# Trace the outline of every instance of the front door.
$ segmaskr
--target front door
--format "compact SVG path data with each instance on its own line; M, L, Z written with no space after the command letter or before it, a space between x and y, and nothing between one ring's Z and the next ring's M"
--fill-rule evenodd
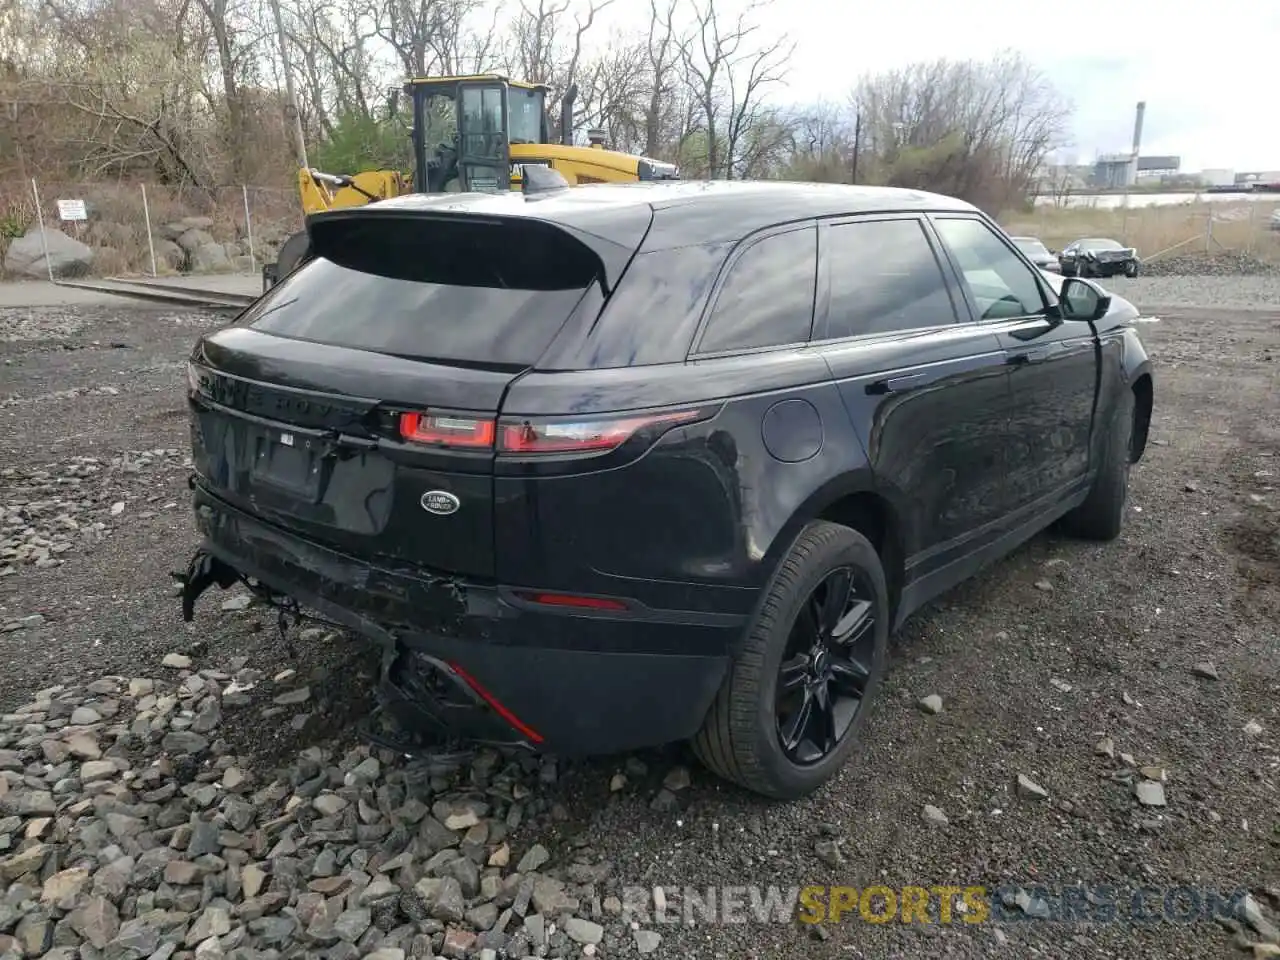
M878 484L902 519L907 589L920 601L950 585L957 562L997 538L1008 501L1003 479L1010 397L1005 354L995 333L984 325L959 321L967 316L957 282L942 269L942 258L923 216L862 217L824 224L820 234L820 310L814 331L866 452Z
M510 190L511 170L507 120L508 92L504 83L460 83L458 98L459 151L458 166L462 189L467 191L496 192Z
M1011 508L1021 516L1038 513L1088 483L1097 371L1097 351L1092 325L1049 317L1045 285L1033 267L986 221L976 216L936 215L933 222L963 279L968 306L977 320L998 337L1009 363L1013 410L1010 426L1007 482Z

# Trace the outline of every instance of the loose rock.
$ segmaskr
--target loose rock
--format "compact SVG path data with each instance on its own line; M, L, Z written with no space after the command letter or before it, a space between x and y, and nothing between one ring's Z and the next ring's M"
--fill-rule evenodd
M1017 778L1017 791L1019 796L1030 799L1044 799L1049 796L1048 791L1024 775L1020 773Z

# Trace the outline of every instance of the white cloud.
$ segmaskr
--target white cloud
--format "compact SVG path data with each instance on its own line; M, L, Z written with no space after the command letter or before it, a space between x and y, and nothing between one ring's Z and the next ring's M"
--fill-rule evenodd
M1131 140L1136 101L1147 101L1143 154L1179 154L1185 168L1280 169L1280 121L1275 110L1275 68L1280 55L1280 6L1255 0L1216 0L1210 5L1179 0L1133 0L1093 6L1106 16L1091 21L1068 5L1020 0L897 0L875 5L828 0L775 0L758 14L763 32L772 37L784 32L797 43L786 90L775 94L790 101L844 100L858 75L934 58L985 58L1004 48L1018 50L1044 70L1076 106L1074 152L1086 160L1096 152L1127 151ZM642 30L650 20L648 0L619 0L608 11L612 23ZM728 12L730 0L717 0Z

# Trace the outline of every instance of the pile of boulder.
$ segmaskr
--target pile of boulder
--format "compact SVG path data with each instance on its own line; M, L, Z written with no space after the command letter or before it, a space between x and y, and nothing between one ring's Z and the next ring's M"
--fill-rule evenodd
M32 225L23 236L11 240L3 261L4 274L14 278L72 278L101 273L128 272L128 267L150 272L150 256L147 246L146 227L96 220L73 237L57 227ZM192 216L152 228L156 273L251 272L256 265L272 260L289 234L288 225L262 224L260 237L255 235L252 252L248 239L219 240L215 236L215 221L207 216ZM115 255L101 256L108 251Z

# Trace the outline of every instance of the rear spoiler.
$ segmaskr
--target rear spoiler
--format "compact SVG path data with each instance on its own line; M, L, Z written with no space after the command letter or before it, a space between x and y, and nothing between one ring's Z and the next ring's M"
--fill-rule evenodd
M610 295L647 233L654 213L647 204L622 207L563 209L564 219L459 210L457 197L447 210L429 206L401 207L386 203L327 211L307 216L306 227L313 256L362 272L424 282L484 286L501 270L504 284L530 289L552 288L581 279L583 287L596 278Z

